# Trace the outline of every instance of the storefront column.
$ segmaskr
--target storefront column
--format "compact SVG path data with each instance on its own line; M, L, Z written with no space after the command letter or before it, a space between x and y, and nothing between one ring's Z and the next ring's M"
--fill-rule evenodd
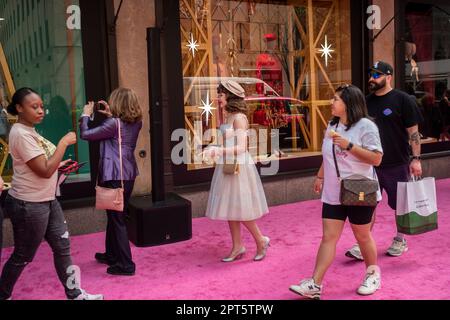
M393 66L397 65L395 63L395 20L389 24L375 40L373 44L373 62L380 60L385 61ZM381 10L381 27L385 26L389 21L395 14L395 1L373 0L373 5L379 6ZM378 34L379 30L374 30L374 35Z
M138 140L135 156L138 164L140 175L137 177L134 189L134 195L142 195L151 193L150 147L149 124L149 105L148 86L146 29L155 25L155 5L154 0L126 0L122 4L118 19L116 29L119 78L119 85L133 89L137 93L143 112L143 126ZM114 2L116 13L120 4L120 0L115 0ZM145 157L142 157L143 151L145 152Z

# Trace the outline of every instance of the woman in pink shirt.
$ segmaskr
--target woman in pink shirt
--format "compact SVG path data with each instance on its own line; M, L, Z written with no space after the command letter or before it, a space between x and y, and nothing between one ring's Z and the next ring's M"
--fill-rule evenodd
M76 144L76 134L71 132L64 136L56 146L37 133L35 126L43 121L45 114L42 99L36 92L28 88L21 88L14 95L12 101L7 110L10 114L18 116L18 122L12 126L9 137L9 147L13 162L13 171L12 186L5 200L5 209L9 214L13 226L15 246L14 251L4 267L0 279L0 300L10 299L15 285L25 267L32 261L43 239L48 242L53 251L54 263L59 279L63 286L68 300L103 300L103 295L90 295L79 287L79 268L73 265L70 253L70 247L69 234L63 211L55 196L57 185L57 170L63 164L62 160L68 146Z

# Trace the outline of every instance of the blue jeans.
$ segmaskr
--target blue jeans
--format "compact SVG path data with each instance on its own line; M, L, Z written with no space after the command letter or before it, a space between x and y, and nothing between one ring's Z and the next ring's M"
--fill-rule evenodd
M7 195L5 202L5 209L9 214L13 227L15 248L13 253L5 265L2 272L0 280L0 300L11 297L14 287L22 272L27 265L32 262L39 247L43 239L47 241L53 252L54 263L58 277L64 288L67 298L73 299L80 295L79 281L73 282L75 278L70 252L70 243L68 229L62 209L57 200L37 203L23 201Z

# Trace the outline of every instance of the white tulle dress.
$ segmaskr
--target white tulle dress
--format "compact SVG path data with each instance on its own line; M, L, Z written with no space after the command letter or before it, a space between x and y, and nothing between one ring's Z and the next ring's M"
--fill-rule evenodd
M258 219L269 212L264 190L257 170L253 160L245 145L241 145L241 151L236 158L239 165L239 173L235 175L225 174L223 171L223 164L225 160L221 158L217 162L212 181L206 212L206 216L214 220L245 221L250 221ZM232 146L235 141L235 132L232 128L234 122L237 117L243 117L247 120L246 116L241 113L235 113L228 116L227 124L220 127L222 132L228 129L232 134L227 137L226 147Z

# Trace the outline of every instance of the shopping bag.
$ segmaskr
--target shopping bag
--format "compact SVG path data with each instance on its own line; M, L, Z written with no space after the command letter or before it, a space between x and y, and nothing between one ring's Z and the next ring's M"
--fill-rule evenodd
M397 197L396 223L398 232L411 235L415 235L425 233L434 230L438 228L437 213L437 206L435 180L432 176L418 181L402 182L398 182Z

